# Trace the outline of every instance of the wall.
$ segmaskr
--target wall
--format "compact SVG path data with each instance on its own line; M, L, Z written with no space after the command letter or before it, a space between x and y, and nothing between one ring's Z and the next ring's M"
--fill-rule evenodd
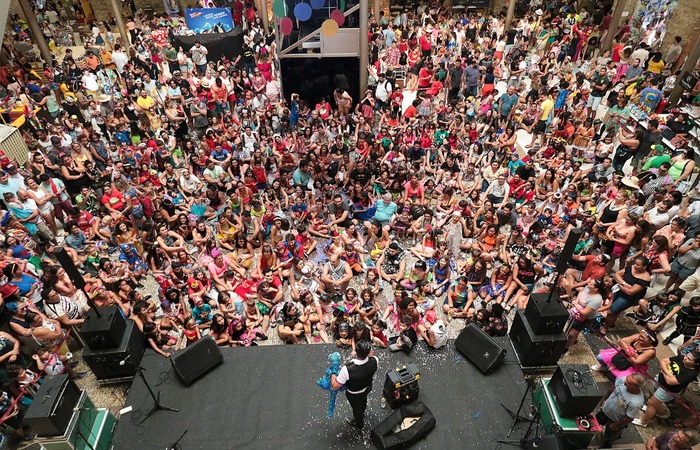
M697 24L700 23L700 6L697 0L679 0L674 14L668 25L667 31L662 44L663 55L674 41L674 36L682 36L682 41L683 51L679 59L681 62L692 49L695 42L700 36L700 29Z

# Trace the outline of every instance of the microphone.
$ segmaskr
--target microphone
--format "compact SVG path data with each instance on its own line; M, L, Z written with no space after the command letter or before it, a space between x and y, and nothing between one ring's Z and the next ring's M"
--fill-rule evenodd
M119 361L119 365L122 366L124 366L127 361L131 358L131 355L129 353L123 360Z
M92 409L83 407L81 408L74 408L73 410L74 412L78 412L91 411L91 410Z

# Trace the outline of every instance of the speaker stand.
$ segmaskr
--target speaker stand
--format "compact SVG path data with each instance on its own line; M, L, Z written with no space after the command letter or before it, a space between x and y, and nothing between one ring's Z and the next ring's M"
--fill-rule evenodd
M495 442L506 444L518 446L526 449L527 442L534 424L535 428L535 435L534 442L531 448L537 448L539 444L540 439L539 435L540 421L540 412L536 409L533 413L532 417L529 419L529 424L524 436L520 440L510 439L499 439ZM508 437L511 433L509 432Z
M180 442L188 432L187 428L178 439L172 444L167 447L166 450L181 450Z
M175 412L179 412L179 409L169 407L165 406L160 403L160 392L159 390L157 396L154 392L146 379L143 373L144 370L140 365L137 369L137 373L140 377L144 383L150 395L154 402L153 407L139 423L143 423L155 412L159 410L163 410Z
M532 421L532 417L523 416L521 413L527 397L533 387L534 382L530 378L526 378L526 389L520 402L518 408L516 412L514 412L502 403L500 403L503 408L512 416L513 422L511 427L508 433L507 437L511 436L518 422Z

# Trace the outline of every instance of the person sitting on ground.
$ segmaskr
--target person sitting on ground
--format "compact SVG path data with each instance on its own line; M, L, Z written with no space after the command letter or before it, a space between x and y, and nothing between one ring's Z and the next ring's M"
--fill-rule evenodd
M389 339L389 350L393 352L402 351L408 352L414 347L417 342L418 338L416 331L412 326L412 322L410 317L403 317L399 324L399 335Z
M643 330L643 331L621 339L617 343L617 347L612 347L601 350L596 357L600 363L592 366L592 371L609 371L616 377L623 377L633 373L641 373L646 374L648 367L648 363L656 357L656 348L658 341L656 333L649 330Z

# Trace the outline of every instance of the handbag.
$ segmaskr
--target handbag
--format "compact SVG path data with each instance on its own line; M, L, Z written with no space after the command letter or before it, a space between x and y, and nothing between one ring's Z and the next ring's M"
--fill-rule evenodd
M625 353L621 349L612 357L611 361L616 368L620 370L625 370L631 368L632 364L626 357Z

